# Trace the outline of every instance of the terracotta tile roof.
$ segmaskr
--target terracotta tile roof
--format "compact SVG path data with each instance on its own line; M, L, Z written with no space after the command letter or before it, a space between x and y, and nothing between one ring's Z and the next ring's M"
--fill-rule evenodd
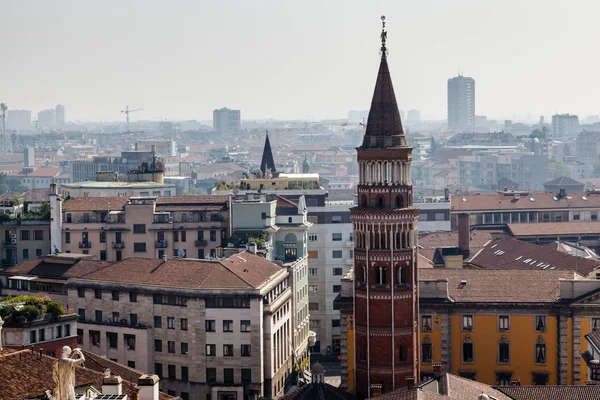
M465 303L537 303L554 302L558 300L560 295L560 279L573 279L573 272L561 270L534 271L510 270L483 270L438 268L419 270L419 281L427 281L443 279L448 279L448 296L456 302ZM467 281L466 285L461 285L462 280Z
M566 197L561 198L552 193L537 193L521 194L517 200L514 193L508 192L506 193L502 192L501 193L474 195L453 195L451 198L451 212L488 211L500 212L504 210L520 211L524 211L532 209L554 209L558 208L571 209L587 209L600 207L600 193L583 192L573 193L567 193ZM531 197L535 201L530 201Z
M419 239L418 243L419 247L419 254L431 261L433 260L436 249L443 247L453 247L458 246L458 232L434 232L425 235ZM494 236L501 233L499 231L481 230L473 230L470 234L470 246L471 254L473 254L480 250L486 243L494 239Z
M77 258L72 257L50 256L42 256L27 261L23 263L7 269L2 273L5 275L11 275L20 274L29 275L47 278L56 278L61 279L76 278L102 269L111 264L111 262Z
M278 195L272 195L273 199L276 200L276 208L286 208L293 209L293 208L297 209L298 205L290 200Z
M86 360L84 366L89 369L103 373L107 368L111 370L111 375L119 376L124 380L131 382L136 382L139 377L145 374L143 371L140 371L118 363L96 354L85 350L82 350Z
M571 255L557 250L547 246L541 246L511 238L509 239L497 239L489 243L469 259L469 264L485 269L516 270L536 270L541 271L560 270L575 271L582 276L586 277L600 267L600 261Z
M498 387L498 390L504 393L514 400L595 400L600 399L600 386L589 385L591 386L504 386Z
M331 385L324 383L316 384L318 383L311 383L301 387L281 397L280 400L352 400L356 398L351 394Z
M52 391L55 386L52 375L54 358L27 350L23 350L0 356L0 399L23 400L43 397L46 390ZM101 390L104 374L85 367L78 367L75 372L76 388L91 386ZM137 398L138 388L132 383L123 379L123 392L133 399ZM161 400L171 399L173 397L161 394Z
M554 236L559 235L562 237L573 235L600 235L600 221L590 221L586 222L566 222L530 223L508 224L508 228L511 234L516 237L537 236Z
M76 211L114 211L123 210L124 205L128 202L128 197L81 197L77 198L72 198L63 202L63 212Z
M214 261L183 259L169 259L165 262L159 259L137 258L131 258L115 263L101 270L79 277L83 280L92 281L157 286L173 288L200 289L236 289L259 288L275 274L283 270L282 268L262 257L244 252L220 261Z
M584 185L584 184L571 178L564 176L562 176L546 182L542 185L575 185L580 186Z
M32 189L25 193L24 196L24 202L47 202L49 201L49 197L50 189L48 188L41 188L37 189Z
M29 173L23 173L23 171L15 172L11 172L7 174L7 176L30 177L54 177L60 174L63 168L55 167L57 168L49 167L47 168L37 168L33 171Z

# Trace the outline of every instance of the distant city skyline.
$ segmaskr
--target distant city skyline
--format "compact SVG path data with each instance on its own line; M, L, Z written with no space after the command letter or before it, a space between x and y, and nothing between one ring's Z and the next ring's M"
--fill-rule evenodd
M335 2L263 2L256 4L240 1L206 3L187 1L166 3L150 0L142 4L124 3L115 0L90 4L69 0L7 2L0 17L0 33L5 40L0 96L10 108L31 110L34 115L54 104L67 104L69 121L121 121L124 105L145 109L131 120L210 120L214 109L225 107L242 110L245 120L265 118L311 120L345 118L349 109L367 109L372 90L370 81L356 77L371 76L377 70L378 48L374 43L379 33L379 15L387 15L389 59L400 108L421 110L421 120L442 120L446 118L446 80L458 70L478 81L477 114L493 119L516 119L512 115L531 116L532 121L558 113L578 114L581 118L600 114L593 95L600 82L596 72L600 57L589 51L600 31L593 18L600 5L592 1L565 2L533 0L527 2L462 0L419 3L339 1ZM570 57L557 59L554 55L558 48L569 48ZM586 59L573 74L573 59ZM490 29L511 21L511 30ZM547 28L561 25L561 30Z

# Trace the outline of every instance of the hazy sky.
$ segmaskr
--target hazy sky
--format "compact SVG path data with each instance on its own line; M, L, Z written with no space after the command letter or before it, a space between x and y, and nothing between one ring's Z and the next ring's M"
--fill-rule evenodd
M126 105L145 108L131 118L212 119L212 109L225 106L242 110L242 118L281 118L312 119L345 117L349 109L365 109L369 106L379 60L380 15L387 16L389 63L400 108L421 110L423 117L446 118L446 80L460 71L476 80L476 113L492 117L562 112L578 113L582 116L600 113L596 95L600 89L600 54L598 50L600 2L596 0L439 0L390 1L356 0L235 1L219 0L162 1L0 0L0 35L3 45L0 54L0 97L12 108L25 108L36 112L59 103L67 105L67 119L121 120L120 110Z

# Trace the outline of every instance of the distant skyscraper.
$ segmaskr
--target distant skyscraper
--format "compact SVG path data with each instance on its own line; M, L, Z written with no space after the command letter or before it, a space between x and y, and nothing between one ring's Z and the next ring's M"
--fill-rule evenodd
M447 94L448 102L448 129L471 130L475 128L475 82L473 78L460 76L448 79L448 90Z
M12 110L8 109L7 112L7 128L10 129L18 130L31 129L31 111L27 110Z
M552 116L552 133L553 137L565 139L572 138L579 134L581 130L579 126L579 121L577 115L565 114L557 114Z
M418 110L413 109L407 111L407 122L415 123L420 122L420 111Z
M25 147L24 150L24 167L33 167L35 164L35 155L34 148L32 147Z
M233 110L225 108L220 109L215 109L213 112L213 130L220 132L235 132L240 130L241 124L241 115L240 110Z
M56 114L54 109L47 109L49 110L45 110L38 112L38 127L43 128L51 128L55 127L56 123Z
M65 106L63 105L57 105L55 108L55 113L56 125L60 127L64 126L65 124Z

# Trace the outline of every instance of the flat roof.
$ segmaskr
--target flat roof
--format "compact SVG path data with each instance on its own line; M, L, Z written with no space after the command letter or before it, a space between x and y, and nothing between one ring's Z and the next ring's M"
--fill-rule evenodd
M86 188L92 189L111 188L152 188L175 187L175 184L164 184L153 182L121 182L109 181L111 182L85 181L87 182L66 183L61 185L62 187L67 189Z

